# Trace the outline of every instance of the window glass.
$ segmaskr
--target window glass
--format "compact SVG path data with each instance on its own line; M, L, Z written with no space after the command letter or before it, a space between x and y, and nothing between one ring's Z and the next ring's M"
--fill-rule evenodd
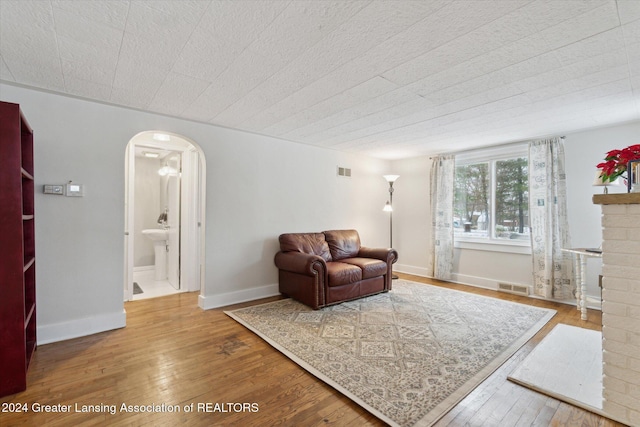
M490 206L490 188L489 163L477 163L456 167L456 176L454 202L454 234L462 234L469 237L489 237Z
M528 159L525 155L516 157L495 159L463 163L456 165L454 204L454 237L458 240L478 240L525 243L529 241Z
M529 240L529 222L528 173L528 159L522 158L495 161L495 204L496 208L495 239L508 239Z

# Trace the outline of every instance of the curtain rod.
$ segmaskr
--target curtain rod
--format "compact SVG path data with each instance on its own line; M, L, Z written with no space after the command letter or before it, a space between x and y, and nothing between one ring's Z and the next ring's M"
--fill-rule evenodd
M523 144L529 142L533 140L527 140L525 141L518 141L499 144L482 147L479 147L467 150L461 150L452 152L442 153L437 156L447 155L453 155L462 153L466 153L476 151L494 148L497 148L510 145ZM559 138L564 140L567 136L560 136ZM429 160L435 158L436 156L429 156Z

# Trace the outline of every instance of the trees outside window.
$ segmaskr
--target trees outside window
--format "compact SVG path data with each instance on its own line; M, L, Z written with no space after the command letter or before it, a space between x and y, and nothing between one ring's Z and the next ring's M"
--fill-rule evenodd
M528 188L528 159L523 156L504 159L495 159L479 162L459 164L456 168L454 204L454 232L456 240L473 239L512 241L529 241Z

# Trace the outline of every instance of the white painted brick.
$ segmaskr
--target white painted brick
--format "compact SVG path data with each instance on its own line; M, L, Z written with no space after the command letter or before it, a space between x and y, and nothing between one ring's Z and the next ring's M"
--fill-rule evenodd
M629 310L627 305L623 303L608 301L602 301L602 313L612 314L620 316L625 316L629 315Z
M635 321L628 317L618 316L611 314L603 314L603 322L610 326L615 327L626 330L627 332L638 333L640 334L640 321Z
M634 305L640 304L640 302L632 299L637 298L636 294L631 292L611 290L604 288L602 291L602 298L604 301L619 302L624 303L625 301L629 301L629 304Z
M613 277L609 274L605 277L607 278L603 277L603 288L609 291L628 291L629 287L629 280L623 278ZM603 273L607 272L607 269L603 268ZM607 267L610 269L614 269L616 267ZM627 303L624 300L623 303Z
M634 228L628 231L627 239L630 240L639 241L640 239L640 227L636 227L638 228Z
M604 341L604 340L621 342L626 343L628 339L628 335L627 331L622 329L614 328L608 325L604 325L602 329Z
M613 417L621 421L625 421L626 422L629 418L629 410L625 407L607 399L603 399L603 408L604 412L608 413Z
M608 227L603 229L603 240L628 240L629 238L630 230L627 228L620 228Z
M627 332L626 337L627 342L632 346L636 347L635 351L637 352L634 354L640 354L640 334L633 333L629 332Z
M619 392L627 393L633 398L640 402L640 385L633 384L629 384L626 391L621 391ZM620 391L618 390L613 390L616 391Z
M640 373L621 368L616 366L605 363L603 367L603 373L609 377L613 379L617 379L624 382L631 383L635 383L640 380Z
M629 357L616 353L608 351L603 351L603 364L615 366L623 369L628 368L630 363L629 361Z
M623 215L616 215L604 216L602 219L602 225L605 229L610 227L619 228L635 228L640 221L640 215L632 215L627 214Z
M605 240L602 245L603 253L603 259L605 263L611 263L616 261L614 260L610 260L612 254L640 254L640 241Z
M625 289L631 293L637 293L638 285L640 281L634 278L624 277L618 277L604 276L602 279L602 286L606 289L621 290ZM616 267L609 265L602 266L603 275L605 273L614 274ZM629 302L626 299L625 302Z
M640 348L633 343L630 338L636 335L640 338L640 334L634 334L629 332L627 335L627 339L624 343L619 341L611 340L607 339L603 341L603 349L613 352L622 354L631 355L640 354Z
M640 205L602 205L603 247L603 289L602 293L603 329L603 410L617 419L632 425L640 425Z
M628 393L630 385L625 382L619 380L619 379L607 376L608 375L603 375L603 387L609 390L620 393Z
M603 262L604 265L636 267L640 267L640 254L636 253L616 253L612 254L608 254L606 258L606 262Z
M619 205L613 204L611 205L602 205L602 210L604 218L605 217L611 215L623 215L628 213L627 205Z
M613 401L627 408L635 408L638 404L632 397L626 394L616 392L608 389L603 392L603 397L608 401Z

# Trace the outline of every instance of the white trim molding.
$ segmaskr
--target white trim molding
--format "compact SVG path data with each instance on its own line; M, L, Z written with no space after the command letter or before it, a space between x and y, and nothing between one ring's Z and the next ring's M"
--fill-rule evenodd
M204 310L213 309L244 302L280 295L278 283L259 287L220 294L212 295L200 295L198 299L198 306Z
M126 326L126 312L123 308L122 312L106 314L47 325L42 325L37 327L37 344L42 345L51 343L85 336L116 329L122 328Z

